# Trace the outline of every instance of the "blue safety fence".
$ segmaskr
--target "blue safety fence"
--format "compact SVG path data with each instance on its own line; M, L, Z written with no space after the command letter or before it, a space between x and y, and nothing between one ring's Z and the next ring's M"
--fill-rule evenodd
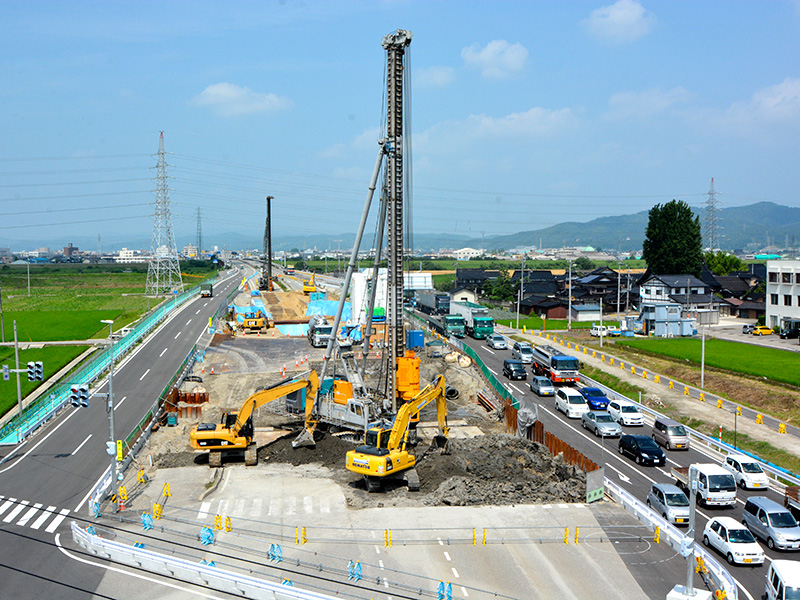
M0 431L0 445L12 445L20 443L42 425L48 421L69 402L70 390L71 385L91 385L107 371L111 363L113 350L113 359L117 361L126 354L142 339L154 329L174 310L187 301L196 297L201 290L198 285L185 292L174 297L155 308L146 315L122 338L114 342L113 346L101 352L67 377L65 381L56 384L45 397L40 398L6 424Z

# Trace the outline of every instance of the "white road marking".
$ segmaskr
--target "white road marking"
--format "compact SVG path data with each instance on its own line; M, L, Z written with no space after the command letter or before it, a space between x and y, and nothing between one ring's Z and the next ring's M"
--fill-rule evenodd
M304 496L303 499L303 504L304 512L308 514L312 513L313 511L313 500L311 496Z
M285 515L292 515L296 514L296 497L292 496L287 499L288 500L287 505L285 509Z
M38 530L56 509L56 506L49 506L44 512L34 523L31 527L33 529Z
M198 315L201 310L202 309L198 309L195 314Z
M439 544L440 545L444 545L443 542L441 538L437 538L437 540Z
M604 465L616 472L621 480L627 483L630 483L630 478L611 465L609 464Z
M188 326L192 321L191 317L187 322L186 325Z
M253 499L251 511L251 517L259 517L261 513L262 507L262 498L258 497Z
M482 349L490 353L491 354L495 354L495 352L491 350L487 347L485 346L481 346Z
M379 547L376 545L374 546L376 553L377 554L381 555L380 554L381 552Z
M381 570L384 570L384 564L382 560L379 560L378 563Z
M124 396L119 402L114 405L114 410L116 411L123 403L127 398L127 396Z
M454 567L451 569L453 574L455 578L459 578L459 575L456 569Z
M71 454L71 456L74 456L88 441L92 436L92 434L89 434L79 445Z
M243 516L244 510L244 498L239 498L235 500L232 516L239 517Z
M197 520L204 520L208 516L208 512L211 506L211 501L206 501L202 503L197 515Z
M445 552L443 553L447 561L451 561L452 560L448 552Z
M330 513L330 503L329 499L330 498L324 497L320 499L320 513Z
M384 578L383 580L384 584L384 587L388 589L389 585L388 579Z
M144 373L140 378L140 381L142 381L150 371L150 369L147 369Z
M497 372L490 368L489 367L490 372L492 372L497 378L498 376Z
M28 522L39 509L42 505L41 503L37 503L32 506L27 513L16 523L19 526L25 526Z
M268 513L269 516L275 516L280 514L281 508L281 498L271 498Z
M176 339L180 336L182 332L178 332L175 336L174 339Z
M461 587L461 590L464 597L468 597L469 595L466 589L467 588Z
M513 384L511 383L507 384L519 393L522 394L523 392Z
M22 501L14 507L3 520L3 522L9 523L16 518L19 513L29 504L29 501Z
M58 527L64 519L69 513L69 509L62 509L55 517L48 526L44 531L48 533L53 533Z
M168 350L169 349L165 347L163 351L159 354L159 358L163 356Z
M10 507L16 502L16 498L11 498L5 502L1 507L0 505L0 515L1 515Z
M102 474L80 502L79 502L74 510L76 512L80 510L82 506L86 505L89 499L93 492L98 486L100 483L106 476L110 469L110 466ZM76 410L73 414L77 414ZM52 507L53 509L56 507Z

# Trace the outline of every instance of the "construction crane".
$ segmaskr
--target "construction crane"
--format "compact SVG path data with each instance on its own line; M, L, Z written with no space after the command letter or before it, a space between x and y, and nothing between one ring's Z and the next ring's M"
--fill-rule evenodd
M259 291L274 291L272 273L271 229L271 200L275 198L267 195L266 200L266 216L263 246L262 269L262 274L258 281Z

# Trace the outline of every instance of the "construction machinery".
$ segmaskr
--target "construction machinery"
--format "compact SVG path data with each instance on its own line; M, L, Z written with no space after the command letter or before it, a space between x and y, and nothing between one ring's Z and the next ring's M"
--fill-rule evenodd
M266 196L266 216L264 238L261 276L258 281L258 286L260 291L274 291L272 272L271 230L271 204L272 196Z
M303 281L303 290L302 288L303 293L307 295L316 292L317 288L315 282L315 273L312 272L309 280Z
M252 332L265 333L267 329L268 323L267 319L259 312L253 312L251 313L246 313L243 318L241 328L243 332Z
M379 490L382 482L387 478L405 477L410 491L419 491L419 478L414 468L416 464L416 456L408 451L413 442L410 425L412 418L431 402L436 401L438 426L439 430L431 447L435 448L446 449L449 431L446 421L447 414L445 381L443 375L437 375L432 382L399 409L391 427L376 427L368 429L365 434L364 444L346 454L346 469L364 476L367 490L371 492Z
M246 399L238 411L224 412L219 423L202 423L192 428L190 435L191 446L198 451L209 451L209 467L221 467L223 455L234 454L244 454L245 465L257 465L257 445L253 441L254 430L253 421L253 412L259 407L293 393L306 389L306 398L314 398L319 387L319 378L314 370L292 378L285 379L267 388L259 390Z

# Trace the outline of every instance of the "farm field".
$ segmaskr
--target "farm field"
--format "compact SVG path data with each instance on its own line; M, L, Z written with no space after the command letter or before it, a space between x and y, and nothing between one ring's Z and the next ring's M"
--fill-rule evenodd
M82 340L107 337L109 333L108 325L102 324L100 320L115 320L114 329L117 330L127 325L137 317L138 313L119 310L54 310L50 311L4 311L3 320L6 342L13 341L13 324L16 319L18 342Z

